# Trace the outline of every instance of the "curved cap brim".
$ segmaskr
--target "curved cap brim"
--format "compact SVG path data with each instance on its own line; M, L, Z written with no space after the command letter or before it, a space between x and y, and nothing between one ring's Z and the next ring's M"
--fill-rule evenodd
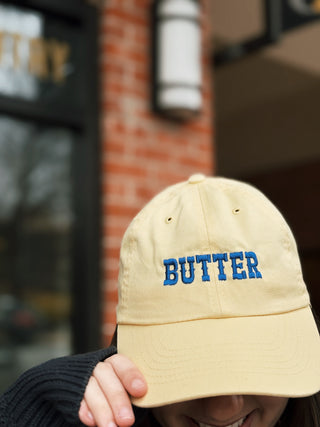
M128 356L140 369L148 382L148 393L142 398L132 400L135 405L143 407L154 407L177 402L218 395L242 394L271 395L291 397L299 397L311 395L320 390L320 343L319 334L310 308L306 307L290 312L276 315L196 320L184 322L159 325L118 325L118 352Z

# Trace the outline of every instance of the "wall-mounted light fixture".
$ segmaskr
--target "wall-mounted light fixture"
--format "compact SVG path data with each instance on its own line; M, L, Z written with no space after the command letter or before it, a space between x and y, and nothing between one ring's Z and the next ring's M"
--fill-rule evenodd
M155 0L153 10L154 21L153 46L153 102L155 111L159 112L176 119L188 119L200 112L202 103L201 45L200 8L198 0Z

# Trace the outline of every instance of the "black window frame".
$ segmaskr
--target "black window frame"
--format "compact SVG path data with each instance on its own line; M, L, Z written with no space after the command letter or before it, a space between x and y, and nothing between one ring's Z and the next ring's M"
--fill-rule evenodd
M99 101L98 96L99 84L98 61L98 9L84 0L1 0L2 4L8 4L41 12L52 17L81 26L84 35L85 43L83 50L85 57L83 74L87 83L82 88L85 92L85 102L83 107L52 109L38 101L32 102L17 98L0 95L0 114L5 114L17 118L35 121L41 125L64 126L73 130L79 135L75 144L72 162L74 197L73 203L75 218L72 235L73 244L72 255L72 280L71 287L72 309L71 319L72 337L72 351L77 353L94 350L102 345L101 286L101 199L100 168L99 119Z

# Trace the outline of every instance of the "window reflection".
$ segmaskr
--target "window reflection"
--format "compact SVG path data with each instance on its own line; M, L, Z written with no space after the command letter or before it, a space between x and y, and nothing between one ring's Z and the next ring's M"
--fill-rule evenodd
M39 38L43 31L43 17L38 13L30 11L22 11L13 6L4 5L0 5L0 93L10 96L15 96L15 95L29 99L33 99L37 97L38 93L38 82L35 76L29 73L30 47L30 40Z
M73 218L71 200L71 159L74 136L69 129L41 127L33 123L0 116L0 366L1 388L5 389L16 377L20 373L29 367L46 359L70 352L70 322L71 227Z
M63 23L52 16L43 14L34 10L6 4L0 2L0 95L8 97L20 98L30 101L44 101L48 105L70 105L74 107L79 107L83 101L80 94L82 85L81 76L81 69L83 61L83 35L80 28L67 23Z

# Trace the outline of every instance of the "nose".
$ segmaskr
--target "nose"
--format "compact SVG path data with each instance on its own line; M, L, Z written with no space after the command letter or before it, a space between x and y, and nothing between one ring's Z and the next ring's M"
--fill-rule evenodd
M212 423L217 422L227 422L237 417L242 415L245 403L243 395L232 395L228 396L222 396L212 397L204 399L203 406L203 410L206 416L212 420Z

